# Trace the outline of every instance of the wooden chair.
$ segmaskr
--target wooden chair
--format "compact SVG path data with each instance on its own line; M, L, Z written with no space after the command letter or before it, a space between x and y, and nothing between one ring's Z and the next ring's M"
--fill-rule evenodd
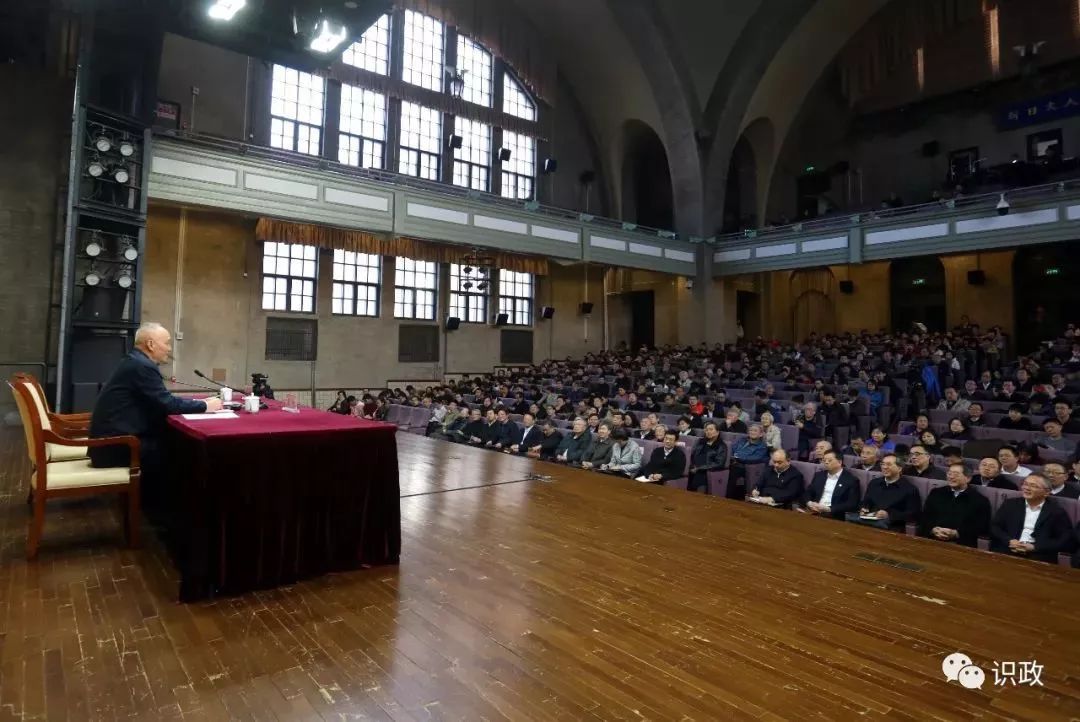
M49 407L47 397L43 388L38 379L32 373L14 373L14 380L29 384L40 404L39 409L43 415L49 419L50 423L74 432L81 430L88 431L91 416L89 412L66 414L54 413ZM64 435L77 435L64 432Z
M29 458L33 469L31 479L33 514L30 524L27 547L27 559L36 558L43 529L46 504L49 499L64 497L78 497L105 494L119 494L122 498L122 513L129 547L139 546L140 483L139 440L134 435L92 439L65 437L45 424L50 420L39 409L29 382L13 380L8 382L14 396L23 422ZM129 467L94 468L88 458L48 461L49 449L89 448L127 444L130 451Z

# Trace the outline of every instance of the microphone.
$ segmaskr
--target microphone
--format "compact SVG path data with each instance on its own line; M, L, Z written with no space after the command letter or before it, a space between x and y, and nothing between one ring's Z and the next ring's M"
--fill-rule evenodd
M219 388L228 388L228 387L203 374L200 370L194 369L195 375L213 384Z
M191 383L178 380L175 376L165 377L163 374L162 378L171 383L216 393L217 389L206 386Z

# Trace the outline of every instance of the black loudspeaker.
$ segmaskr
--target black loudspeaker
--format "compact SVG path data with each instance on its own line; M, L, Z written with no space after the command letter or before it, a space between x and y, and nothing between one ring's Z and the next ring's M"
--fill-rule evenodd
M940 151L940 143L935 140L924 143L922 146L922 155L929 158L937 156Z
M969 285L977 286L981 286L985 284L986 278L985 270L971 270L967 272L967 280Z
M510 160L512 153L510 149L505 147L499 149L498 156L499 161L506 162Z
M854 293L854 282L849 280L840 280L839 283L839 289L842 294L850 295Z
M448 146L452 149L458 149L462 148L463 142L463 138L461 135L453 134L449 136L448 142Z
M592 302L583 302L580 306L580 311L582 315L588 315L592 312L594 305Z
M506 313L501 313L496 316L495 323L496 326L503 326L508 323L509 315Z
M541 308L540 315L541 318L547 320L552 319L555 311L554 307L545 306Z
M446 319L445 327L447 331L454 331L459 329L460 325L460 318L451 316Z
M549 174L557 172L558 163L555 158L545 158L543 165L543 174Z

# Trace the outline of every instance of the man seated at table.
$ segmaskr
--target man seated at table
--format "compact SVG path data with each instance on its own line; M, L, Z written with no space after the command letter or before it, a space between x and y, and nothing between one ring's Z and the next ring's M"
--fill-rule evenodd
M775 450L771 455L771 467L766 470L754 489L750 493L750 497L765 503L790 508L792 503L801 498L805 484L802 474L791 465L788 453L784 450Z
M609 462L615 441L611 438L611 427L609 422L604 421L599 424L591 446L587 452L582 458L581 465L583 469L597 469Z
M625 428L619 428L612 432L613 444L608 462L600 467L600 471L631 477L637 475L640 469L643 452L641 446L630 439Z
M648 482L662 485L669 481L682 477L686 469L686 457L684 451L677 446L678 440L678 434L674 429L665 431L664 439L662 447L654 449L648 461L637 478L637 481Z
M1019 487L1010 479L1001 475L1001 465L996 457L985 457L979 461L978 472L971 479L970 484L1004 489L1017 490Z
M907 522L915 521L919 513L921 502L919 493L915 486L901 476L901 468L895 454L886 454L881 460L881 468L884 476L875 478L871 480L858 512L846 514L846 520L901 532L903 532Z
M580 463L592 444L592 436L587 428L587 424L584 418L577 416L573 422L571 432L564 436L557 450L555 460L564 463Z
M1072 525L1067 513L1057 501L1048 497L1050 492L1050 483L1041 475L1032 473L1025 477L1021 486L1021 497L1005 499L995 514L991 528L991 551L1021 556L1056 565L1058 553L1070 551L1072 546Z
M527 412L522 415L523 419L521 428L517 430L510 445L504 449L507 453L520 454L525 454L529 448L540 444L542 440L542 433L539 427L536 426L534 414Z
M949 466L946 479L949 485L931 489L924 503L919 524L919 535L928 538L975 548L980 537L988 536L991 519L991 503L980 491L970 488L970 481L965 467L961 462Z
M461 431L461 440L471 445L482 446L485 442L488 431L488 424L482 416L480 407L473 407L470 412L470 417L468 422Z
M1042 473L1051 485L1050 493L1052 497L1061 498L1080 499L1080 484L1069 482L1069 475L1063 463L1057 462L1048 462L1043 466Z
M431 438L447 441L454 441L461 440L463 430L469 421L470 410L467 404L463 404L459 407L456 402L451 402L448 406L448 413L439 429L430 434Z
M490 436L484 444L490 448L497 450L501 450L512 445L517 435L518 428L516 423L510 420L508 411L504 408L500 408L496 414L496 421L490 432Z
M769 460L770 450L765 442L763 429L760 424L754 423L749 427L747 437L739 440L732 445L727 490L727 498L744 499L749 492L741 481L746 477L748 464L766 464Z
M809 513L827 516L842 521L847 513L858 511L861 491L858 479L850 472L844 468L838 452L831 450L823 455L821 463L824 468L816 473L803 495L804 507Z
M548 419L544 423L542 427L542 434L540 442L528 448L526 455L530 458L550 461L554 460L560 445L563 439L563 435L557 428L552 420Z
M222 401L217 397L203 400L183 398L172 394L167 390L158 367L168 362L171 352L171 334L158 323L145 323L136 331L134 349L122 360L98 395L91 417L89 432L91 438L131 435L138 437L143 498L152 504L159 501L161 475L166 465L164 442L165 420L168 415L213 412L222 409ZM90 447L89 456L93 467L127 466L130 462L128 446Z
M707 476L708 472L714 470L719 471L727 466L728 459L727 446L720 437L718 424L713 421L707 421L704 426L704 440L694 446L691 452L691 463L688 480L688 491L696 491L700 488L704 488L706 494L710 493Z
M946 478L944 471L931 464L932 459L929 453L925 447L921 445L913 445L910 450L909 455L909 465L903 468L903 475L915 477L943 480Z

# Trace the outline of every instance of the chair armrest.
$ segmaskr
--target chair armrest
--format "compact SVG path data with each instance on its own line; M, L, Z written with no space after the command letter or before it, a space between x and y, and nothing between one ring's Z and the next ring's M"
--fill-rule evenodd
M49 412L50 420L74 423L89 422L92 415L90 412L86 412L67 414Z
M977 541L977 548L982 551L990 551L990 537L979 537Z
M50 424L55 427L65 432L88 432L90 421L88 417L86 420L58 418L50 414Z
M137 471L140 466L139 452L140 448L140 443L138 438L132 435L108 437L77 439L61 436L50 430L43 430L43 438L44 442L65 446L103 447L121 445L127 445L130 450L130 468Z

